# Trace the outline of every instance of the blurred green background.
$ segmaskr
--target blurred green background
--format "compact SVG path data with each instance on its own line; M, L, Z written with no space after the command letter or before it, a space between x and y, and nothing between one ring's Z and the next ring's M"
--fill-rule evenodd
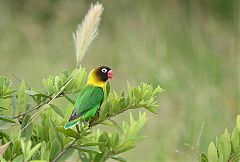
M159 98L160 109L158 115L149 114L150 118L142 133L148 137L139 143L137 147L124 155L130 161L154 162L161 161L192 161L191 157L197 159L198 152L206 151L210 141L215 140L215 136L223 132L225 128L232 129L235 124L236 115L240 113L239 94L239 53L240 45L238 41L239 36L239 0L198 0L194 1L186 0L105 0L101 2L105 8L100 27L100 32L97 38L93 43L87 55L81 63L89 70L99 65L109 65L114 70L114 78L111 82L112 87L120 91L126 88L126 79L135 84L143 81L155 85L160 84L165 91ZM0 0L0 73L14 80L12 74L24 79L33 86L40 87L42 78L58 74L66 69L72 70L75 66L75 51L72 34L86 13L91 3L96 1L84 0L13 0L9 1ZM202 124L205 123L199 147L197 143ZM129 116L126 114L121 116Z

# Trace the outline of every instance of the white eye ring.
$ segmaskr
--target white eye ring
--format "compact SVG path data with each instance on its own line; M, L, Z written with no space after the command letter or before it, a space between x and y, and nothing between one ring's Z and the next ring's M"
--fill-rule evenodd
M104 67L101 71L104 73L108 72L107 71L106 67L105 69Z

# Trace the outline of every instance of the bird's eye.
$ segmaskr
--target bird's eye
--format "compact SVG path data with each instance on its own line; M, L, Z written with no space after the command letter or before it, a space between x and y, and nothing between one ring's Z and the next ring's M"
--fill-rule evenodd
M106 67L105 69L104 67L101 71L104 73L108 72L107 71Z

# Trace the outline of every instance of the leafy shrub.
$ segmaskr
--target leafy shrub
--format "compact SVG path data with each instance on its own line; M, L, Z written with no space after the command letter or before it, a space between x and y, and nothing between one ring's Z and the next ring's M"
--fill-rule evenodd
M21 81L17 89L13 89L11 85L11 81L6 78L2 77L0 86L1 96L4 96L0 99L1 107L1 131L0 138L2 146L12 140L3 156L2 161L26 161L35 160L50 161L63 160L69 157L74 151L78 153L82 161L105 161L109 158L121 161L125 161L122 157L118 157L118 155L135 147L136 143L143 138L139 133L147 120L147 114L139 111L138 119L134 119L133 115L130 112L130 123L123 121L121 125L111 118L128 110L143 108L155 113L158 106L156 103L156 97L161 91L160 87L154 88L150 85L141 82L139 86L132 87L128 82L128 92L123 92L119 95L114 90L110 90L109 82L106 87L106 91L105 100L100 109L99 115L90 121L89 125L80 123L76 128L64 130L63 126L74 104L74 99L72 99L86 83L86 78L87 74L84 68L80 67L80 71L72 81L61 93L58 93L66 82L67 82L78 69L75 69L71 72L64 72L57 76L50 76L46 79L43 79L43 89L38 89L27 86L24 81ZM97 126L101 124L113 126L116 131L110 132L102 132ZM36 120L36 114L41 114ZM53 97L58 94L54 101ZM65 109L63 105L67 105ZM91 129L96 127L99 129Z
M238 115L237 118L236 127L234 128L232 133L230 134L228 130L226 129L224 133L218 137L216 137L216 141L214 144L213 140L209 145L207 155L206 153L202 153L201 156L201 162L238 162L240 159L240 115Z

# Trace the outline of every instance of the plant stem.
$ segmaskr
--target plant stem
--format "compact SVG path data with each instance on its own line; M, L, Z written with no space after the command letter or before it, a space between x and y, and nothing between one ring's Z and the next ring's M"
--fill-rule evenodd
M58 156L50 162L57 162L57 160L58 160L62 157L64 153L70 149L77 141L79 139L75 139L74 142L73 140L71 144L70 142L70 145L65 149L60 152L60 154L58 154Z
M89 127L92 127L99 124L100 123L108 119L118 115L136 106L133 106L135 105L128 107L115 114L110 115L107 117L98 121L97 120L98 118L95 119L89 123Z
M53 100L52 96L54 95L52 94L50 95L43 100L38 104L36 105L31 109L16 116L12 117L12 119L15 119L30 113L36 110L37 110L43 106L47 104ZM58 95L54 98L58 98L62 96L63 94L63 93ZM48 99L50 100L47 100Z
M30 113L36 110L37 110L43 106L49 103L49 101L50 103L52 99L52 95L50 95L47 97L42 101L38 104L36 105L31 109L16 116L13 116L12 119L15 119ZM76 92L71 92L73 93L65 93L59 94L56 98L67 96L66 94L71 94ZM50 100L47 100L48 99Z
M31 112L37 110L46 104L50 101L52 100L49 100L45 102L44 102L47 98L35 106L31 109L16 116L12 117L12 119L15 119L30 113Z

